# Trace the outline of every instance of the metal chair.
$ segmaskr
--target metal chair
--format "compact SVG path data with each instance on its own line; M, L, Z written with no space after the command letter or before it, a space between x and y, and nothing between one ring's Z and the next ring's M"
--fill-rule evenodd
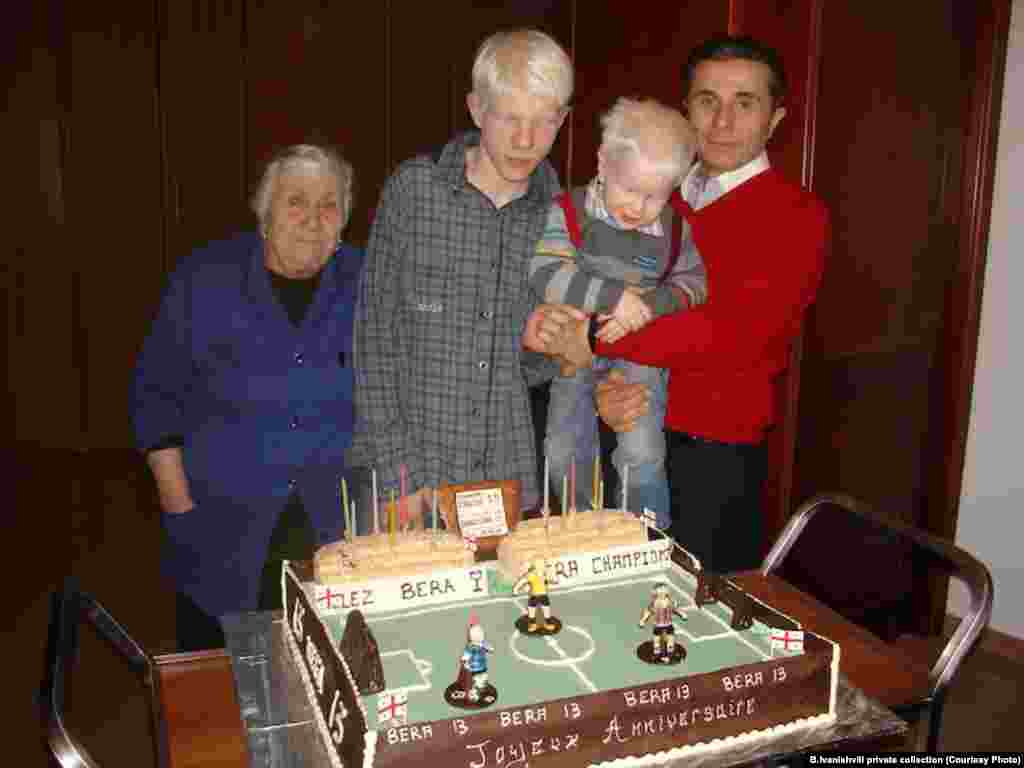
M957 579L966 587L969 595L969 607L930 668L926 690L892 709L905 720L927 722L927 750L934 753L937 749L945 695L960 666L990 621L993 597L993 583L988 568L971 554L949 542L915 528L879 515L862 502L844 494L822 494L809 499L794 513L763 562L761 570L766 575L778 571L816 513L826 509L826 514L842 514L853 518L903 545L915 562L937 566L945 576ZM856 541L850 541L850 547L856 547Z
M41 700L50 750L62 768L99 768L98 764L81 743L68 729L65 717L65 698L69 673L79 653L79 629L82 622L88 622L126 661L152 692L153 672L152 660L141 647L128 633L91 595L81 591L76 580L72 577L66 580L61 590L54 593L47 653L46 671ZM149 699L153 708L152 694Z

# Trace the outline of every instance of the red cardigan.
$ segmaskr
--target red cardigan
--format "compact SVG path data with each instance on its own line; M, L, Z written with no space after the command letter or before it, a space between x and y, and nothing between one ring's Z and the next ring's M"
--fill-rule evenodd
M614 344L597 343L595 354L670 369L666 428L726 442L759 442L775 417L773 379L788 363L790 343L798 336L804 311L813 301L821 278L828 227L828 214L818 197L789 182L771 168L740 185L696 213L675 194L672 204L691 221L696 245L708 270L708 301L701 306L659 318L640 331L628 335Z

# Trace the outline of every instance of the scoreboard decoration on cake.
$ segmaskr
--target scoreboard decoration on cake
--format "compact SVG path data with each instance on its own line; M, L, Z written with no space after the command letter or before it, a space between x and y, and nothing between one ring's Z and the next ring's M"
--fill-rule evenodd
M490 552L496 550L502 538L516 528L521 518L519 481L501 481L497 482L483 482L443 485L438 488L439 507L449 528L465 538L474 542L479 552Z

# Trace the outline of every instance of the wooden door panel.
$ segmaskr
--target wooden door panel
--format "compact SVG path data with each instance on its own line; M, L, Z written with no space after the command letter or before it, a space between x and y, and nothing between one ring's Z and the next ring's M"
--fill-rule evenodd
M159 133L155 86L156 52L154 4L122 0L99 9L70 3L63 10L67 124L64 137L67 231L61 255L80 272L79 326L84 348L80 354L84 409L83 427L90 447L126 447L132 445L127 403L134 360L163 283L161 230L162 210Z
M458 73L455 46L457 27L448 23L437 24L437 8L429 4L411 3L402 8L401 12L391 14L388 25L387 66L387 96L385 120L387 135L386 171L389 175L398 164L419 154L432 152L443 146L456 130L457 116L466 112L465 98L468 88ZM429 29L435 52L428 52L424 43L424 31ZM462 16L457 10L453 15Z
M5 261L7 366L8 390L12 397L10 438L54 446L78 446L82 444L82 389L78 381L75 323L78 275L83 266L64 247L66 210L63 143L66 121L60 94L60 64L62 36L47 19L60 10L56 3L37 3L15 21L11 33L12 84L7 93L7 124L14 152L9 153L8 167L14 215L8 216L9 258Z
M791 179L807 184L811 184L810 139L813 131L815 83L819 42L817 36L822 0L733 0L733 34L750 34L775 48L782 58L788 86L784 102L786 114L769 143L768 152L773 165Z
M955 222L946 220L941 198L949 185L959 185L961 132L952 126L963 126L958 93L948 85L959 78L961 52L949 9L937 4L929 14L913 10L848 8L828 5L824 13L824 48L818 121L819 138L816 154L816 187L833 204L834 251L823 284L816 320L815 353L832 359L907 343L933 343L942 312L943 288L956 262ZM911 33L928 39L932 54L926 57L904 44ZM858 55L870 41L871 58ZM852 57L859 57L860 67L847 66Z
M217 3L160 3L160 56L159 79L165 174L164 200L165 222L164 242L168 268L199 245L243 229L254 229L257 221L248 208L249 191L245 165L244 57L243 40L244 2L240 0Z
M961 53L948 3L930 6L930 10L828 4L824 7L822 34L824 54L818 103L814 177L816 189L833 211L833 243L820 294L805 338L798 460L800 495L825 490L824 481L841 482L839 489L908 513L914 523L922 513L923 463L932 404L941 394L933 371L944 309L945 289L957 266L957 244L940 203L949 184L959 184L961 110L958 95L948 85L959 77ZM905 44L909 38L929 40L929 56ZM844 449L823 451L811 448L830 443ZM905 474L901 479L890 475L897 467Z
M577 69L577 89L576 104L571 117L572 140L570 178L567 182L576 185L584 183L596 173L596 152L600 142L599 118L620 96L656 98L671 106L683 108L682 68L690 49L696 44L713 35L726 34L729 23L729 2L689 2L666 8L655 16L634 11L615 2L588 2L577 5L574 57Z

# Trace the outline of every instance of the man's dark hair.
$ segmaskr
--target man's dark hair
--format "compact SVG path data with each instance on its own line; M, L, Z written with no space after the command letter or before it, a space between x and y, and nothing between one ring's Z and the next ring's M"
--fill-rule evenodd
M750 36L722 36L709 39L692 50L687 60L684 71L684 93L688 96L697 65L705 61L719 61L737 59L743 59L762 63L769 67L771 75L770 90L773 101L773 109L781 106L786 90L786 82L785 73L781 58L776 50Z

